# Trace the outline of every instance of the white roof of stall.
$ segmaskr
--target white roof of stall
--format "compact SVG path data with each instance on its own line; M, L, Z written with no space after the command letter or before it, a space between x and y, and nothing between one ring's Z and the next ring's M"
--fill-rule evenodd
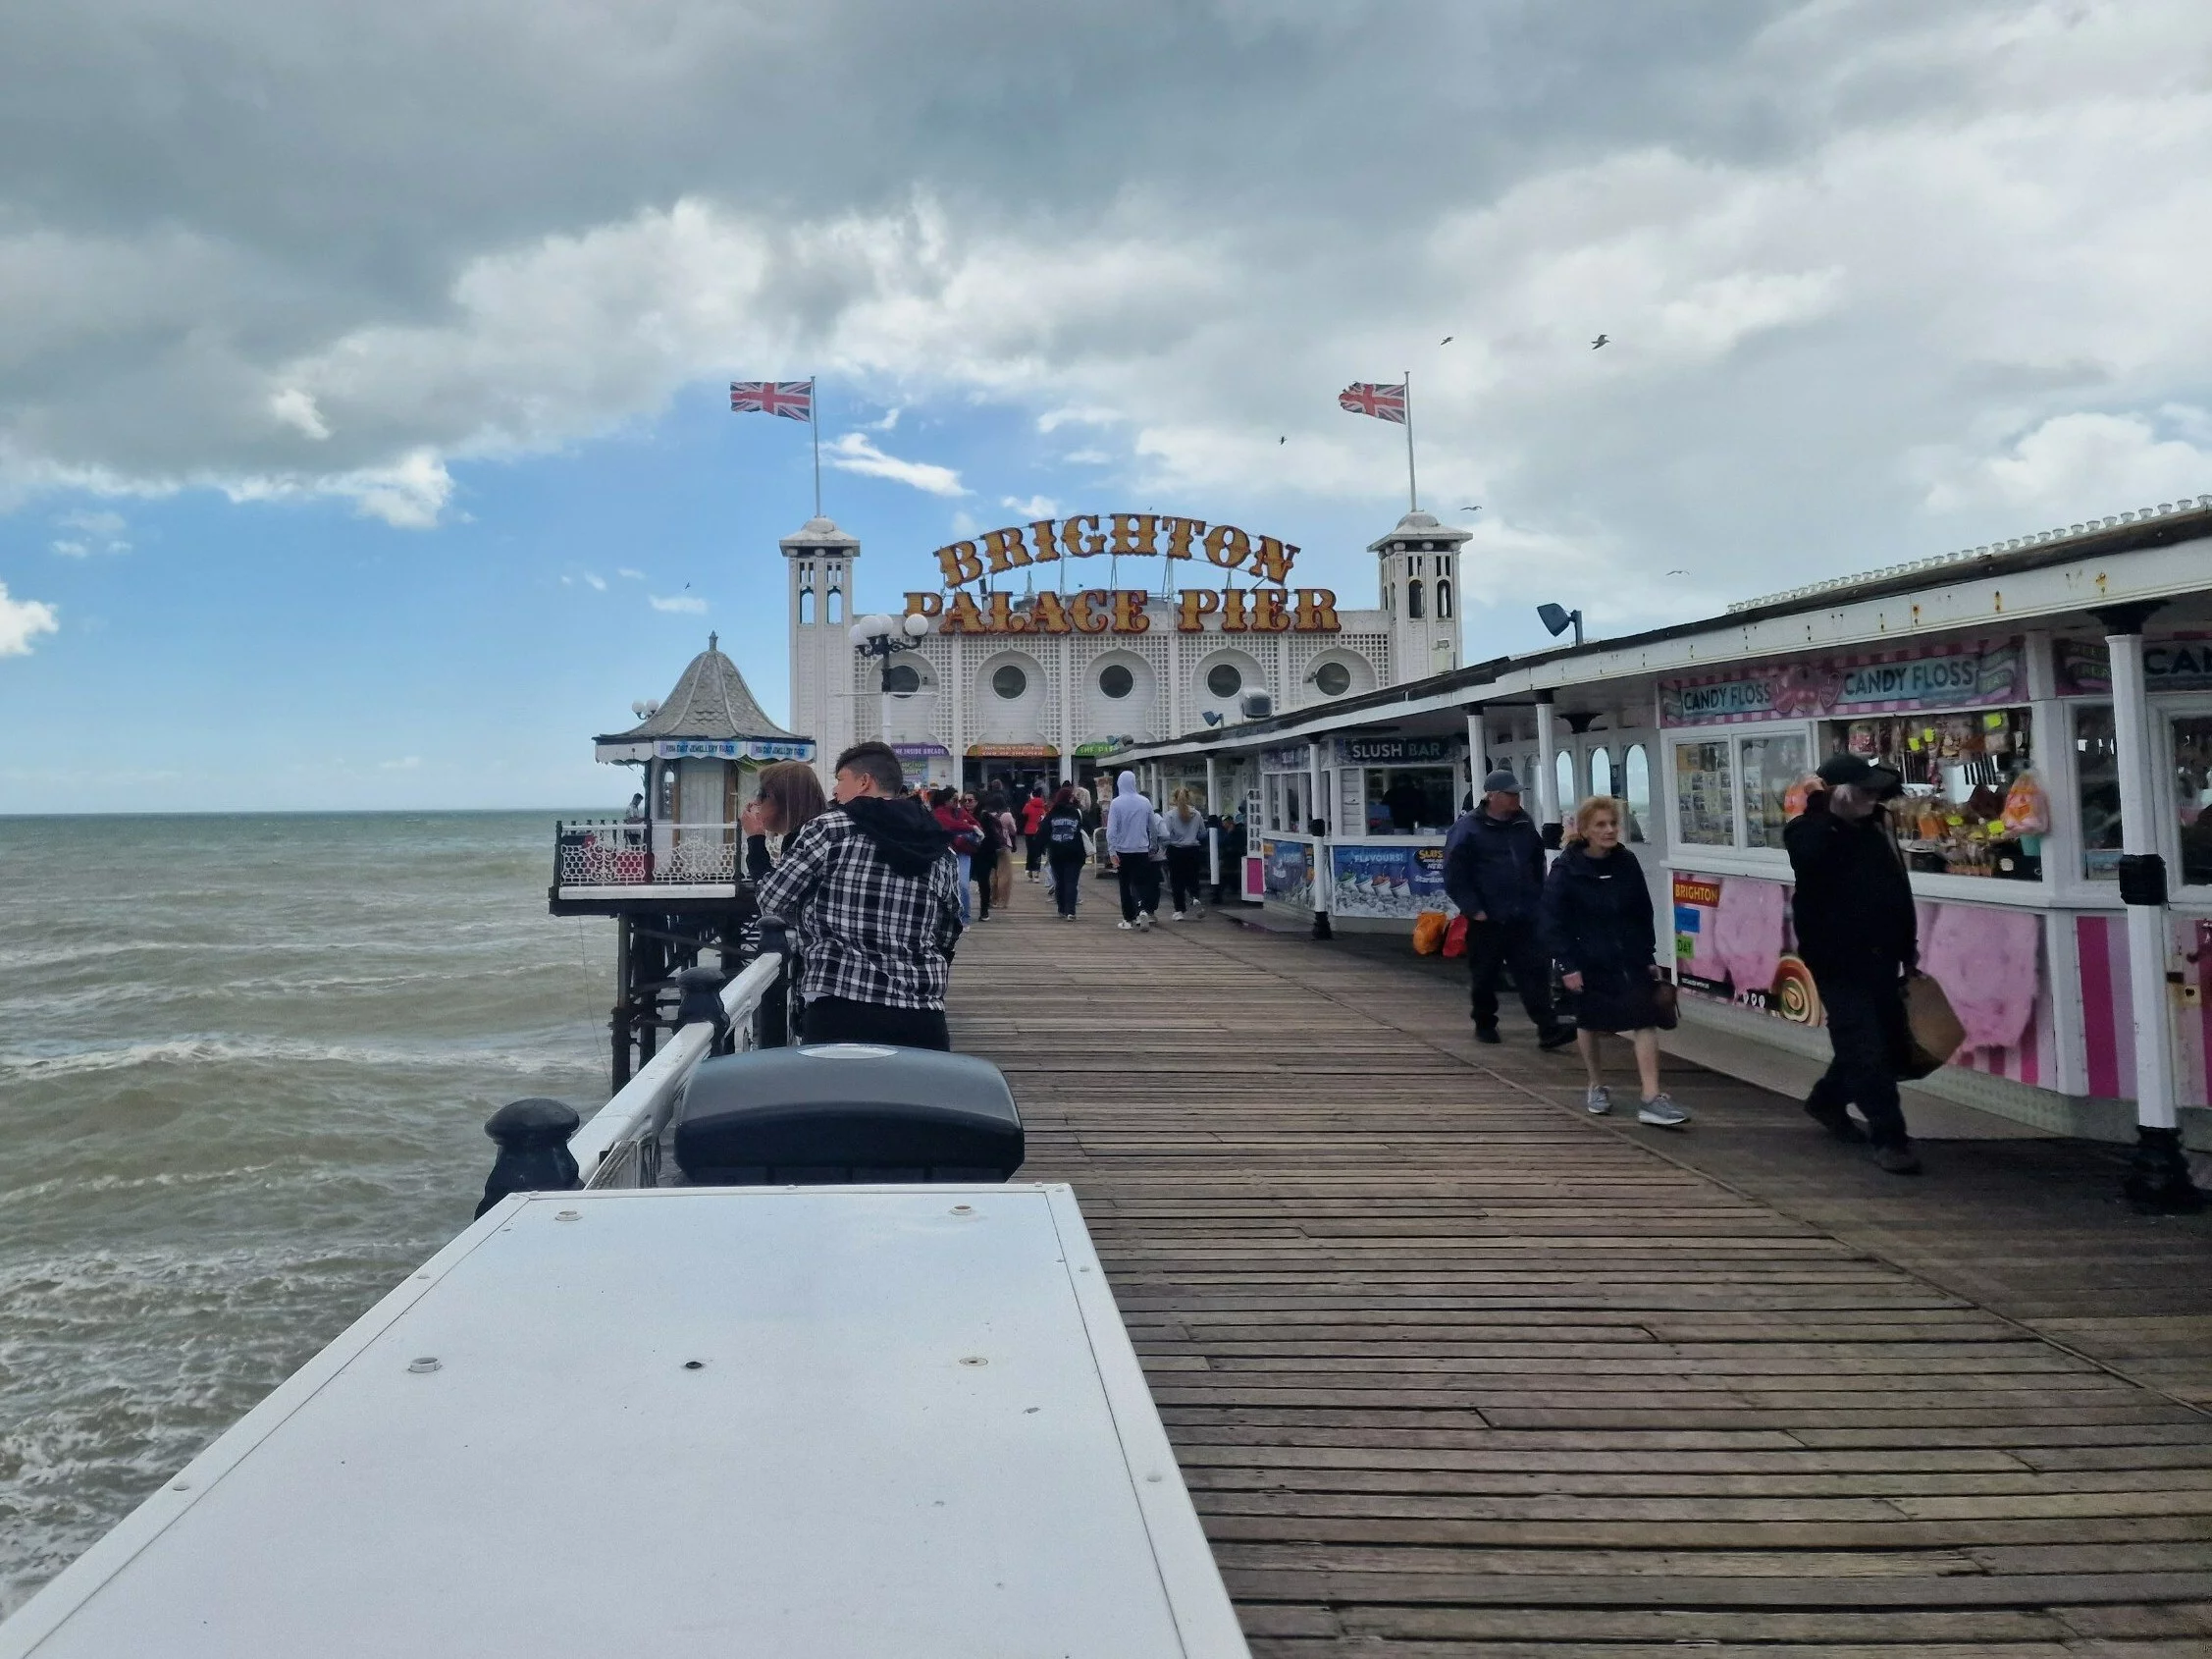
M1244 1644L1070 1188L1015 1185L555 1193L524 1196L494 1209L294 1376L0 1628L0 1656L47 1659L352 1659L400 1653L524 1659L567 1656L785 1654L815 1659L942 1659L1080 1653L1098 1659L1242 1659Z

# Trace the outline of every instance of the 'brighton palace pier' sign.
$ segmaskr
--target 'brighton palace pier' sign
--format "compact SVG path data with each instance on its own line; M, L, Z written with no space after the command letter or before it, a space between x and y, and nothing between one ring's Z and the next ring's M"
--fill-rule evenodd
M1090 514L986 531L974 541L954 542L935 553L949 592L909 592L906 613L939 619L939 631L951 633L1145 633L1154 623L1145 590L1038 591L1018 601L1002 591L972 596L963 585L1022 568L1109 555L1203 561L1226 573L1224 588L1185 589L1175 594L1174 625L1180 632L1206 632L1208 616L1216 618L1219 631L1336 633L1340 628L1333 590L1286 586L1298 549L1271 537L1250 535L1237 526L1150 513ZM1255 585L1241 590L1226 579L1243 570Z

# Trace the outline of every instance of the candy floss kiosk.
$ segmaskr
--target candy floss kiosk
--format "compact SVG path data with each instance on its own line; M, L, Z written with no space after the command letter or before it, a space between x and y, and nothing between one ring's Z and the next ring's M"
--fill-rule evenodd
M2205 1109L2212 1097L2212 821L2203 816L2212 759L2212 618L2205 555L2212 514L2195 513L2193 546L2117 551L2071 572L2020 570L1977 622L1872 649L1827 649L1716 663L1656 680L1667 906L1686 1015L1824 1055L1818 992L1794 948L1783 827L1802 809L1804 776L1828 754L1850 752L1896 771L1905 781L1892 815L1919 907L1921 967L1944 986L1967 1033L1963 1048L1929 1086L1955 1098L2056 1133L2130 1140L2139 1127L2162 1151L2176 1129L2188 1147L2212 1147ZM1911 596L1915 619L1982 609L1933 575ZM2066 600L2084 591L2115 603L2076 610ZM2031 601L2046 586L2054 602L2039 615ZM2008 612L2029 625L1995 626Z

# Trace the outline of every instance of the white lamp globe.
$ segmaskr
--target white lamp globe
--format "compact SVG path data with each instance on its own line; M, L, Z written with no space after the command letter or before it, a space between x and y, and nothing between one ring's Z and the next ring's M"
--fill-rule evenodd
M869 640L867 617L855 622L848 630L848 638L855 648L865 648Z
M904 619L903 628L908 637L920 639L930 631L930 618L918 613L909 615Z

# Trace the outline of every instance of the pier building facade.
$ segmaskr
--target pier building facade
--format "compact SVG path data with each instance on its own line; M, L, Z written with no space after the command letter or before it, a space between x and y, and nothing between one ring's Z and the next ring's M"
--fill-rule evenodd
M1375 542L1377 604L1346 608L1333 590L1298 584L1296 546L1233 525L1155 513L1085 514L995 529L936 550L938 587L862 602L856 584L860 540L820 517L780 541L788 568L791 725L816 737L821 768L849 743L878 736L897 747L914 781L975 786L1004 775L1024 782L1077 779L1102 767L1117 748L1334 703L1459 667L1458 555L1470 532L1412 511ZM908 648L872 658L857 652L851 630L869 614L925 617L927 629Z

